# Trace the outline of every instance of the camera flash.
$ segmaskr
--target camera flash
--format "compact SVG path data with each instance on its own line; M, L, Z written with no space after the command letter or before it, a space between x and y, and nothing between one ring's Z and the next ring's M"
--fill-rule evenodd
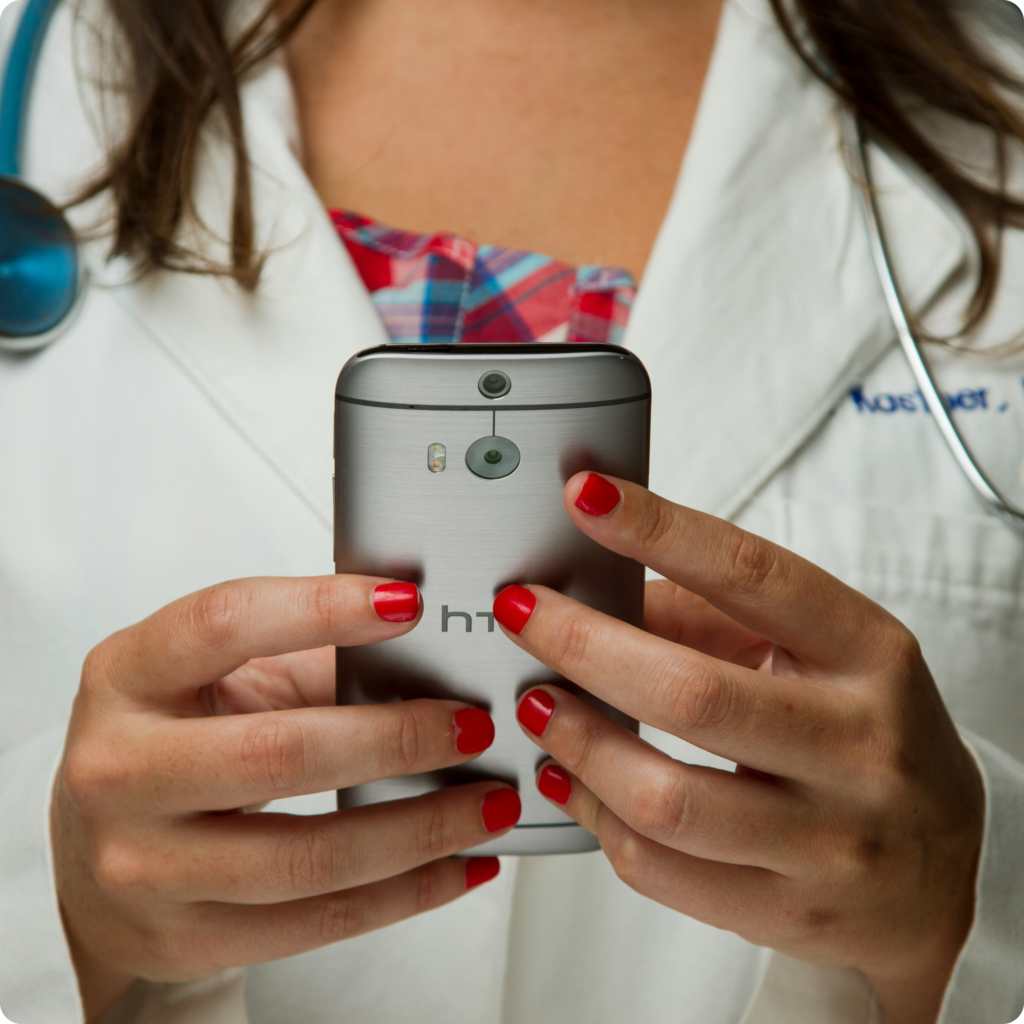
M434 443L428 446L428 467L431 473L439 473L444 471L446 467L446 449L444 445L439 443Z

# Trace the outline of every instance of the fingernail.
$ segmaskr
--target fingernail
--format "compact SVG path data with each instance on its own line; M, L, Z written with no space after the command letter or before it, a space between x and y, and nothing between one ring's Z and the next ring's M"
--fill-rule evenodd
M567 772L559 766L549 765L543 768L537 780L537 787L541 794L561 805L565 805L568 801L571 794L571 781Z
M495 732L493 721L487 712L478 708L467 708L454 713L453 720L455 743L458 751L463 754L472 754L481 752L491 746L494 740Z
M588 514L595 516L605 516L615 509L622 497L618 488L604 477L591 473L585 482L575 502L576 507Z
M518 721L528 730L537 737L542 736L554 711L555 703L550 694L540 689L536 689L528 692L519 705L516 712Z
M518 793L512 788L502 788L488 793L484 796L481 806L481 813L485 829L489 832L493 832L511 827L518 821L521 813L521 803Z
M383 620L389 622L408 622L414 620L419 612L419 592L417 586L410 582L392 582L378 585L373 592L373 603L376 614Z
M467 860L465 869L467 890L474 888L495 878L500 873L500 860L494 856L488 857L472 857Z
M493 613L496 620L504 627L517 635L521 633L533 613L536 603L536 597L527 588L517 585L508 586L498 594L493 603Z

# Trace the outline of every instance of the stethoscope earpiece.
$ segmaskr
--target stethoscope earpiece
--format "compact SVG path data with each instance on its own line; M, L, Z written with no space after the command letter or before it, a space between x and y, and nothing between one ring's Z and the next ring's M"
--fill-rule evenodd
M44 347L66 324L84 292L81 263L73 233L62 212L36 191L14 178L0 178L0 351L30 352Z

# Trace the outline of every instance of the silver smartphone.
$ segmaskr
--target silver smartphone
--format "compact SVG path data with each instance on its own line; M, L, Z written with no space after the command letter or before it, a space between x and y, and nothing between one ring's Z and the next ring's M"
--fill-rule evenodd
M509 583L542 583L632 624L643 622L644 567L597 545L574 526L562 505L563 484L576 472L589 469L647 485L651 386L643 365L632 353L612 345L387 345L357 354L344 367L337 381L335 427L335 560L337 572L387 576L418 583L424 604L423 618L414 630L398 639L337 651L337 703L374 704L420 697L458 699L488 710L495 722L495 742L479 759L464 767L380 781L338 792L339 808L417 795L443 786L485 778L502 778L518 788L522 801L522 819L509 833L468 852L494 854L551 854L596 850L596 839L538 794L533 779L544 754L522 734L514 715L517 696L538 682L558 682L634 730L637 723L576 688L515 646L493 622L492 599Z

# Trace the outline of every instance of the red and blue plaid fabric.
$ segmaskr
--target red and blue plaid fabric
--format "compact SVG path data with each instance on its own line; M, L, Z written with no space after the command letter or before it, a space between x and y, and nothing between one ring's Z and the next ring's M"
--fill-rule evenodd
M395 230L352 212L331 211L332 219L367 288L393 343L621 342L636 291L630 272L616 267L573 266L539 254L489 245L478 245L452 234L419 234Z

